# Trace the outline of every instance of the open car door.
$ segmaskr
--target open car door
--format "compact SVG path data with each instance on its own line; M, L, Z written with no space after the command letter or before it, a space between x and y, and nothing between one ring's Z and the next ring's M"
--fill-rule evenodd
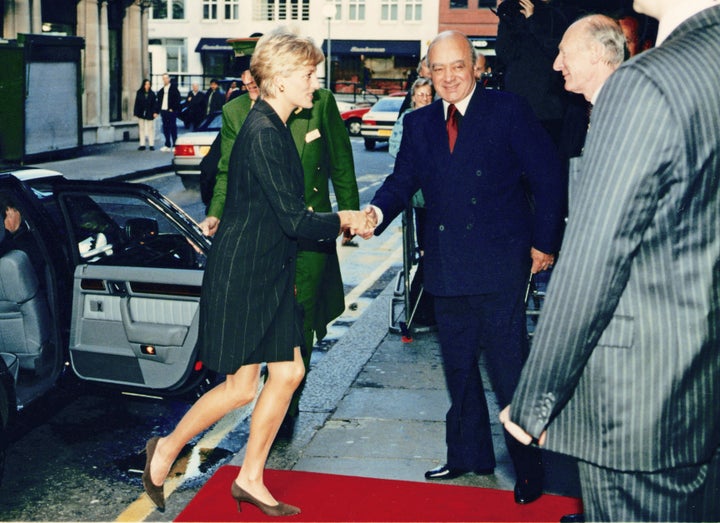
M73 285L72 314L69 337L69 352L73 370L80 378L148 392L165 393L180 389L201 369L197 355L200 292L209 243L189 217L154 190L141 185L71 182L55 187L55 197L64 222L73 258L76 262Z

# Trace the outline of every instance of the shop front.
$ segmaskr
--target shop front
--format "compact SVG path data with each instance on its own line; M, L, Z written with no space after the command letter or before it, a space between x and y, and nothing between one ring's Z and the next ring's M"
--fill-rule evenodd
M385 95L407 89L407 80L410 73L416 69L421 56L421 45L419 40L352 40L332 39L330 43L331 61L330 86L335 93L366 93L378 95ZM328 51L328 41L324 40L322 49L327 57Z

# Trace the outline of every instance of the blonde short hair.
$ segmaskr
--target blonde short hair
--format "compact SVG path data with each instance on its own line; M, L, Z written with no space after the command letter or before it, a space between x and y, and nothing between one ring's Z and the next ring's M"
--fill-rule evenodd
M324 56L322 52L314 43L312 39L298 36L285 30L278 30L261 37L256 46L251 59L250 71L258 86L262 97L275 97L277 93L273 80L277 76L287 76L300 68L308 66L316 66L324 60Z

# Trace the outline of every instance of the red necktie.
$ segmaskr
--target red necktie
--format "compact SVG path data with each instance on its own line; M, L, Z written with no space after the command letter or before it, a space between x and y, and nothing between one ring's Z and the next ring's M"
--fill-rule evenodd
M459 115L456 107L453 103L448 106L447 115L446 125L448 136L448 140L450 152L452 153L454 148L458 133L458 117Z

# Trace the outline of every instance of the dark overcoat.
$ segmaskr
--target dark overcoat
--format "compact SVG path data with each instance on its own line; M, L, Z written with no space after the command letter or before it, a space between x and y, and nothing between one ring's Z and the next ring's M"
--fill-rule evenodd
M293 360L293 347L303 345L302 315L295 298L294 285L298 238L335 242L340 226L337 214L312 212L305 208L303 170L291 133L269 104L259 100L248 116L235 142L230 158L227 187L227 198L222 220L211 251L203 284L201 303L201 358L208 367L222 373L234 373L243 364Z

